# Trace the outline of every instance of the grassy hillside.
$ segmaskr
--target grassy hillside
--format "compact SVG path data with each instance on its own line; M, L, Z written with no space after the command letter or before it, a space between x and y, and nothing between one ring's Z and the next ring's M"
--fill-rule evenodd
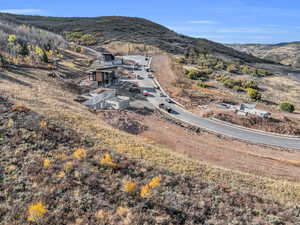
M157 47L164 51L175 54L183 54L188 50L192 49L196 52L203 53L212 53L219 56L224 56L225 58L250 62L263 62L265 61L237 51L218 43L213 42L205 39L197 39L178 34L170 30L165 27L147 20L139 18L123 17L106 17L84 18L66 18L50 17L32 16L5 14L1 13L0 18L1 20L13 22L17 24L28 24L43 29L66 35L72 33L80 39L84 35L89 34L96 38L96 43L92 39L92 44L99 45L116 41L140 43Z
M0 144L5 147L0 149L1 156L0 187L3 192L0 195L0 224L106 224L129 224L133 225L148 224L226 224L236 220L239 224L295 224L299 218L299 208L291 206L285 206L277 202L263 199L254 195L235 191L230 187L209 182L200 181L186 175L180 175L173 172L144 165L114 152L109 149L97 147L94 139L79 133L69 128L64 127L56 121L45 118L23 106L13 104L4 98L0 96Z
M236 45L232 45L233 48L239 51L242 51L248 54L251 54L257 57L274 61L286 65L290 65L294 67L300 68L300 56L299 52L300 48L300 42L292 42L290 43L282 43L271 45L254 44Z

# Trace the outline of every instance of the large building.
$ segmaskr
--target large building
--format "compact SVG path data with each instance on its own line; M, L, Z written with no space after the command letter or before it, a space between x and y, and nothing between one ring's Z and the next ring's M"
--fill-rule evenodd
M112 70L100 69L96 69L98 70L92 71L89 75L89 80L94 81L96 81L99 87L107 87L111 85L116 83L118 78L117 79L116 71Z

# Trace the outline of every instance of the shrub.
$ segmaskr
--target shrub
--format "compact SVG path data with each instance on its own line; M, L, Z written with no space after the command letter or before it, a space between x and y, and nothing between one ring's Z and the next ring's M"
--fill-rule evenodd
M225 67L224 63L221 61L217 63L214 67L214 69L219 70L223 70Z
M15 42L17 38L16 39L16 35L13 34L9 34L11 35L8 35L8 43L11 45L13 45Z
M239 86L237 86L237 85L233 87L233 90L237 92L240 92L244 90L244 89Z
M296 110L295 109L294 105L286 102L280 104L280 109L284 111L286 111L292 113Z
M241 81L239 80L235 80L228 77L226 77L222 79L223 84L226 88L230 88L231 89L235 86L241 86Z
M160 186L161 178L159 177L156 177L152 178L153 179L149 182L148 186L149 184L150 188L155 188L159 186Z
M210 69L205 68L207 69L203 69L191 70L186 72L188 77L193 80L199 80L197 79L206 80L208 78L208 74L210 74L214 71Z
M49 168L51 165L51 163L49 159L44 159L43 161L43 165L45 168Z
M198 72L196 70L192 70L188 72L187 75L189 79L196 80L198 79Z
M253 80L247 80L242 82L242 86L243 88L247 88L258 89L258 87L257 83Z
M114 168L117 167L117 163L114 162L110 154L106 153L102 159L101 158L100 164L102 165L109 166Z
M149 197L149 196L151 192L151 187L147 184L143 186L142 187L140 192L140 196L143 198L145 198Z
M256 100L260 100L262 96L260 92L259 91L252 88L248 88L247 90L247 94L251 99Z
M43 49L42 61L45 63L49 63L49 60L47 55L45 51Z
M150 182L147 184L143 186L142 187L140 192L140 196L143 198L148 198L151 193L152 189L156 188L156 187L160 186L161 178L159 177L155 177L153 178L152 178Z
M65 176L65 172L64 171L60 171L57 175L58 178L64 178Z
M41 218L42 218L47 211L47 210L44 205L40 200L39 202L31 204L28 208L28 212L29 216L28 215L27 220L32 222L36 222Z
M93 45L97 43L97 41L95 37L93 35L89 34L87 34L83 35L80 39L80 44L90 46L88 45Z
M198 81L197 84L197 86L203 88L207 88L208 87L207 84L202 81Z
M268 70L263 69L258 69L257 71L258 75L263 76L267 76L271 74L267 71Z
M231 73L235 73L239 71L238 70L234 64L231 64L227 66L226 71Z
M133 193L136 189L136 184L132 182L127 181L124 183L124 187L122 188L124 188L124 192L129 193Z
M79 53L82 51L81 47L77 46L76 45L75 50L78 54Z
M43 128L45 128L47 126L47 122L45 121L41 121L40 123L40 127Z
M73 154L73 157L77 159L82 159L86 157L86 150L81 148L79 148L75 150Z
M250 74L251 72L251 68L247 65L243 65L245 66L241 66L243 67L241 68L243 73L246 74Z
M66 171L66 172L72 169L74 165L74 163L70 161L69 161L65 163L64 162L63 168L64 166L64 171Z

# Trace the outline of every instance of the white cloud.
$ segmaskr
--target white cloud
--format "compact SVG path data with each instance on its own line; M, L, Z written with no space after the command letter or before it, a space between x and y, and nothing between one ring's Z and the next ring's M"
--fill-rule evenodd
M261 34L287 34L288 32L287 30L279 29L272 28L274 29L266 28L224 28L216 30L217 33L244 33Z
M40 9L3 9L5 10L0 10L0 12L5 13L20 14L33 14L42 12L42 10Z
M210 20L195 20L193 21L189 21L186 23L193 24L198 24L207 25L218 24L218 22Z

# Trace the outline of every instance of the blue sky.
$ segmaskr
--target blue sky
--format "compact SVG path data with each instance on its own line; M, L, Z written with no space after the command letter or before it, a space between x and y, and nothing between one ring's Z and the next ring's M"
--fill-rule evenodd
M171 29L180 33L195 37L200 37L224 43L274 43L294 41L300 41L300 0L201 0L126 0L64 0L0 0L0 11L22 14L29 14L51 16L66 16L64 17L77 16L85 17L117 15L141 17L146 18L166 26Z

